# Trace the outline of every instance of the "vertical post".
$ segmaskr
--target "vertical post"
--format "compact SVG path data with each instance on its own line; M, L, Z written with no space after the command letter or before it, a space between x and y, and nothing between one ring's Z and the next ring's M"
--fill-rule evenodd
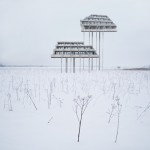
M90 71L90 56L89 58L89 73Z
M61 74L62 72L62 56L61 58Z
M68 59L66 57L66 74L68 71Z
M70 74L71 72L71 68L72 60L70 56L70 58Z
M73 74L74 72L74 57L73 59Z
M96 54L97 52L97 30L96 32ZM97 57L96 59L96 71L97 69Z
M88 52L89 58L89 73L90 71L90 52ZM90 44L90 31L89 33L89 46Z
M93 70L93 58L91 58L91 70ZM93 31L92 33L92 48L93 46Z
M83 71L84 69L84 57L83 59Z
M101 56L102 60L102 71L103 69L104 64L103 59L103 55L104 43L104 32L102 32L102 49L101 47L102 54L102 58Z
M83 32L83 44L85 41L85 32Z
M92 47L93 45L93 31L92 33Z
M76 67L75 64L75 57L74 59L74 74L76 69L75 68Z
M83 32L83 45L85 42L85 32ZM83 58L83 71L84 69L84 56Z
M89 46L90 44L90 31L89 33Z
M75 73L75 58L73 58L73 73Z
M101 33L99 31L99 71L100 69L100 56L101 58L100 49L100 43Z
M72 61L72 50L71 49L73 48L70 48L70 73L71 73Z
M80 73L81 73L81 58L80 58ZM80 56L81 57L81 56Z

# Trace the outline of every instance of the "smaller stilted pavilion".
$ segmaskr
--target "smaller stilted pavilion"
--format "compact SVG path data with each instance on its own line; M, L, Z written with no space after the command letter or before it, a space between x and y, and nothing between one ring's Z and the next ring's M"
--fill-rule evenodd
M66 72L68 72L68 59L73 59L73 71L75 74L75 65L76 59L79 59L80 61L80 68L81 66L81 59L86 59L87 57L89 64L89 72L90 70L90 58L99 58L99 57L96 52L92 45L84 45L84 42L57 42L57 43L52 55L51 54L51 58L60 58L61 60L61 73L62 71L62 60L65 59L66 61Z

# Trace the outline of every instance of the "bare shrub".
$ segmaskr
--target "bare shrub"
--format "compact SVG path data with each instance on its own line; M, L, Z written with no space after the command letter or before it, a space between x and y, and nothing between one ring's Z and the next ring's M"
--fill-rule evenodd
M79 124L78 129L78 140L77 140L79 143L80 139L81 128L84 112L85 114L85 111L87 108L91 100L92 96L89 96L81 98L79 95L75 100L74 98L74 111L75 113Z

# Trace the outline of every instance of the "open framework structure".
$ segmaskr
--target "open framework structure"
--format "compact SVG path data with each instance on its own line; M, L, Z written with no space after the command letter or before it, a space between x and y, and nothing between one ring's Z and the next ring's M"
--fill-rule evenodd
M102 15L91 15L81 20L80 19L81 31L82 33L83 31L83 42L69 42L65 41L61 42L57 42L57 44L51 56L51 58L57 58L61 59L61 73L62 71L62 62L64 58L65 60L65 71L68 72L68 60L69 58L72 63L73 72L75 73L76 63L76 59L79 59L80 61L80 71L81 69L81 61L82 59L83 69L84 71L84 59L88 59L88 67L89 72L95 67L93 67L94 65L97 70L97 66L98 66L98 70L103 70L103 48L104 36L104 32L116 32L117 30L117 26L112 22L108 16ZM86 35L88 38L88 44L89 45L85 44L85 41ZM93 59L97 60L96 61L95 65L93 63ZM94 33L95 34L95 47L94 45ZM87 33L88 35L85 34Z

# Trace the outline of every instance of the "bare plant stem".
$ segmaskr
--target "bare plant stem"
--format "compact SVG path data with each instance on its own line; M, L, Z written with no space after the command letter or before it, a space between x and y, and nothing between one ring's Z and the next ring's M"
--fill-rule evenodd
M116 144L117 140L119 131L119 113L118 111L118 115L117 126L117 130L115 142Z
M117 104L118 111L117 109L117 130L116 134L115 143L117 143L118 136L119 132L120 118L121 109L122 105L120 104L120 100L117 96L116 100Z
M86 97L82 98L79 97L79 95L77 99L74 99L75 105L74 113L75 112L79 125L78 128L78 138L77 140L79 143L80 139L81 127L84 113L87 108L87 107L91 100L91 96Z
M113 86L114 89L113 94L113 101L115 99L116 87L116 83L114 83Z
M53 117L51 117L48 122L49 123L52 121Z
M80 134L81 130L82 118L82 114L79 122L79 126L78 135L78 143L80 140Z
M110 123L111 119L112 118L114 109L113 106L112 107L109 118L108 123Z
M48 104L48 109L50 109L51 103L51 97L52 93L50 91L50 94L47 88L47 92Z
M27 94L31 101L36 110L37 110L37 108L33 100L32 99L30 94L28 90L27 89Z
M144 113L150 108L150 101L144 110L143 110L137 119L137 120L141 118Z

